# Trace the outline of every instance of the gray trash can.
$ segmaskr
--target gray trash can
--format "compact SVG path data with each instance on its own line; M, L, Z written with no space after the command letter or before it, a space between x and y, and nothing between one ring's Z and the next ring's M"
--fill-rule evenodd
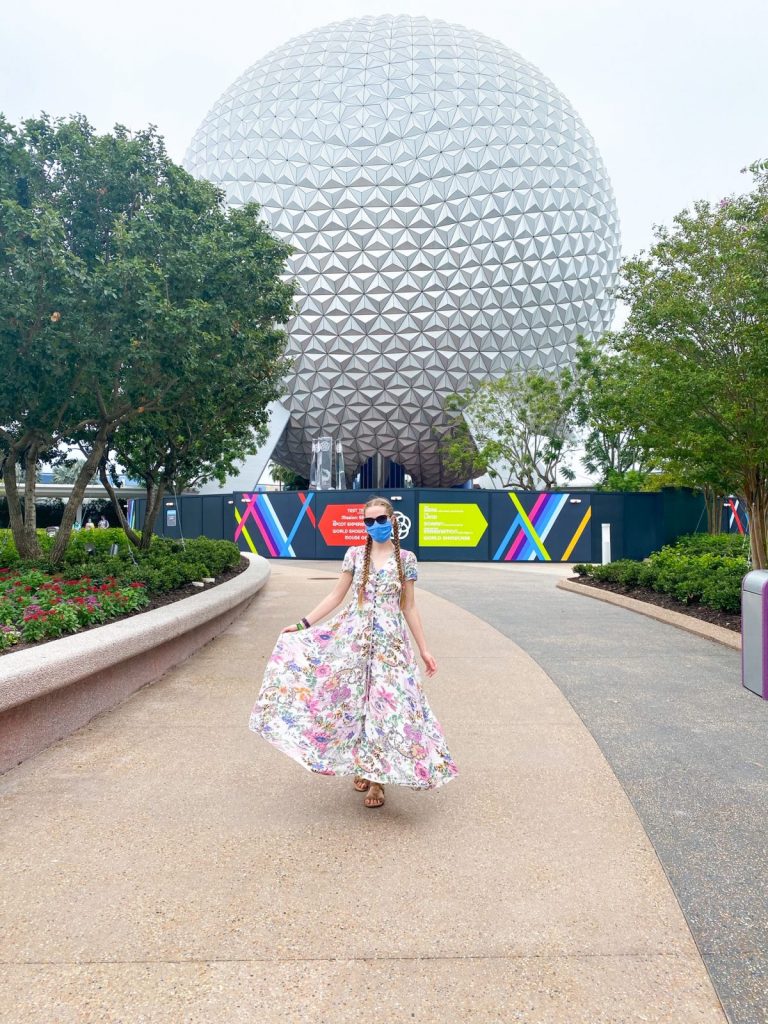
M768 570L755 570L746 574L742 582L742 685L764 699L768 699Z

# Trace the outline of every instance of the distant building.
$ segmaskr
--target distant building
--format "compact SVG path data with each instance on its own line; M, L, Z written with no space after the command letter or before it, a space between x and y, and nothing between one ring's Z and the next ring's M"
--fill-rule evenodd
M341 443L348 481L374 464L391 476L393 463L417 485L440 486L460 482L442 466L438 446L449 425L442 406L445 396L516 366L560 367L569 364L579 332L595 338L609 328L615 306L608 290L616 278L620 232L612 188L593 139L567 100L539 70L497 41L459 26L407 16L357 17L292 39L245 71L216 103L195 134L184 162L189 171L222 186L233 205L257 200L273 230L296 248L289 267L299 284L299 314L289 326L289 354L296 362L269 450L244 468L240 490L258 482L248 476L270 456L308 477L312 442L324 434Z

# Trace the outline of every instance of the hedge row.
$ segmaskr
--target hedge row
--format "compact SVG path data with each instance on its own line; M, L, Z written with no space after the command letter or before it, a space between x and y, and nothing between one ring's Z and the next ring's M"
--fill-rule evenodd
M154 537L149 551L137 551L130 543L121 529L74 531L61 565L51 566L47 557L54 540L42 530L38 532L44 557L34 562L19 559L10 530L0 530L0 567L23 569L37 568L52 576L64 574L68 577L87 577L94 580L112 578L123 584L144 583L149 594L173 590L204 577L213 577L238 564L241 556L236 544L230 541L200 537L184 542L168 538ZM111 548L117 544L117 554L111 554Z
M741 585L744 575L749 571L748 546L742 536L694 534L679 538L675 544L665 546L642 561L624 559L601 565L580 563L574 566L575 573L597 580L618 583L630 588L649 588L672 596L683 604L699 603L722 611L739 613L741 606Z

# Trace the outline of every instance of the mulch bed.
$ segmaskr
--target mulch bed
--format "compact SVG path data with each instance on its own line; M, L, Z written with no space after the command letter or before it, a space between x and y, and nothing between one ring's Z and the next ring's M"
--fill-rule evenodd
M687 605L678 601L673 596L642 587L629 587L618 583L606 581L595 581L589 577L576 576L568 578L571 582L608 591L626 596L690 616L737 632L741 632L741 615L737 613L729 613L696 603Z
M36 648L55 640L79 635L87 631L117 622L176 602L183 599L208 591L232 579L244 571L250 563L247 558L241 557L239 564L221 573L213 584L206 584L201 588L186 584L177 590L160 593L152 596L149 603L143 607L111 619L103 623L95 623L81 628L75 633L69 633L59 638L49 638L33 643L18 643L0 652L0 656L31 648Z

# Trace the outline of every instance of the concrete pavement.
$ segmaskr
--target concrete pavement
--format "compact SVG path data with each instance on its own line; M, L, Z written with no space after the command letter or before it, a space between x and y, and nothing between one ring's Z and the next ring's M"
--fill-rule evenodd
M512 640L456 603L418 587L419 607L440 672L424 685L460 770L454 782L430 794L387 786L385 808L368 811L348 779L314 776L247 730L247 717L278 629L312 607L330 587L338 565L274 562L272 579L241 619L192 658L109 713L0 778L0 1021L10 1024L198 1024L253 1022L496 1024L616 1024L626 1022L722 1023L726 1019L666 875L628 798L587 728L546 672ZM439 567L425 567L422 580L431 587Z
M473 612L519 644L549 674L594 737L632 803L656 851L685 914L731 1024L768 1024L768 703L741 687L740 652L601 601L555 589L556 577L565 567L531 564L482 566L422 564L421 584Z

